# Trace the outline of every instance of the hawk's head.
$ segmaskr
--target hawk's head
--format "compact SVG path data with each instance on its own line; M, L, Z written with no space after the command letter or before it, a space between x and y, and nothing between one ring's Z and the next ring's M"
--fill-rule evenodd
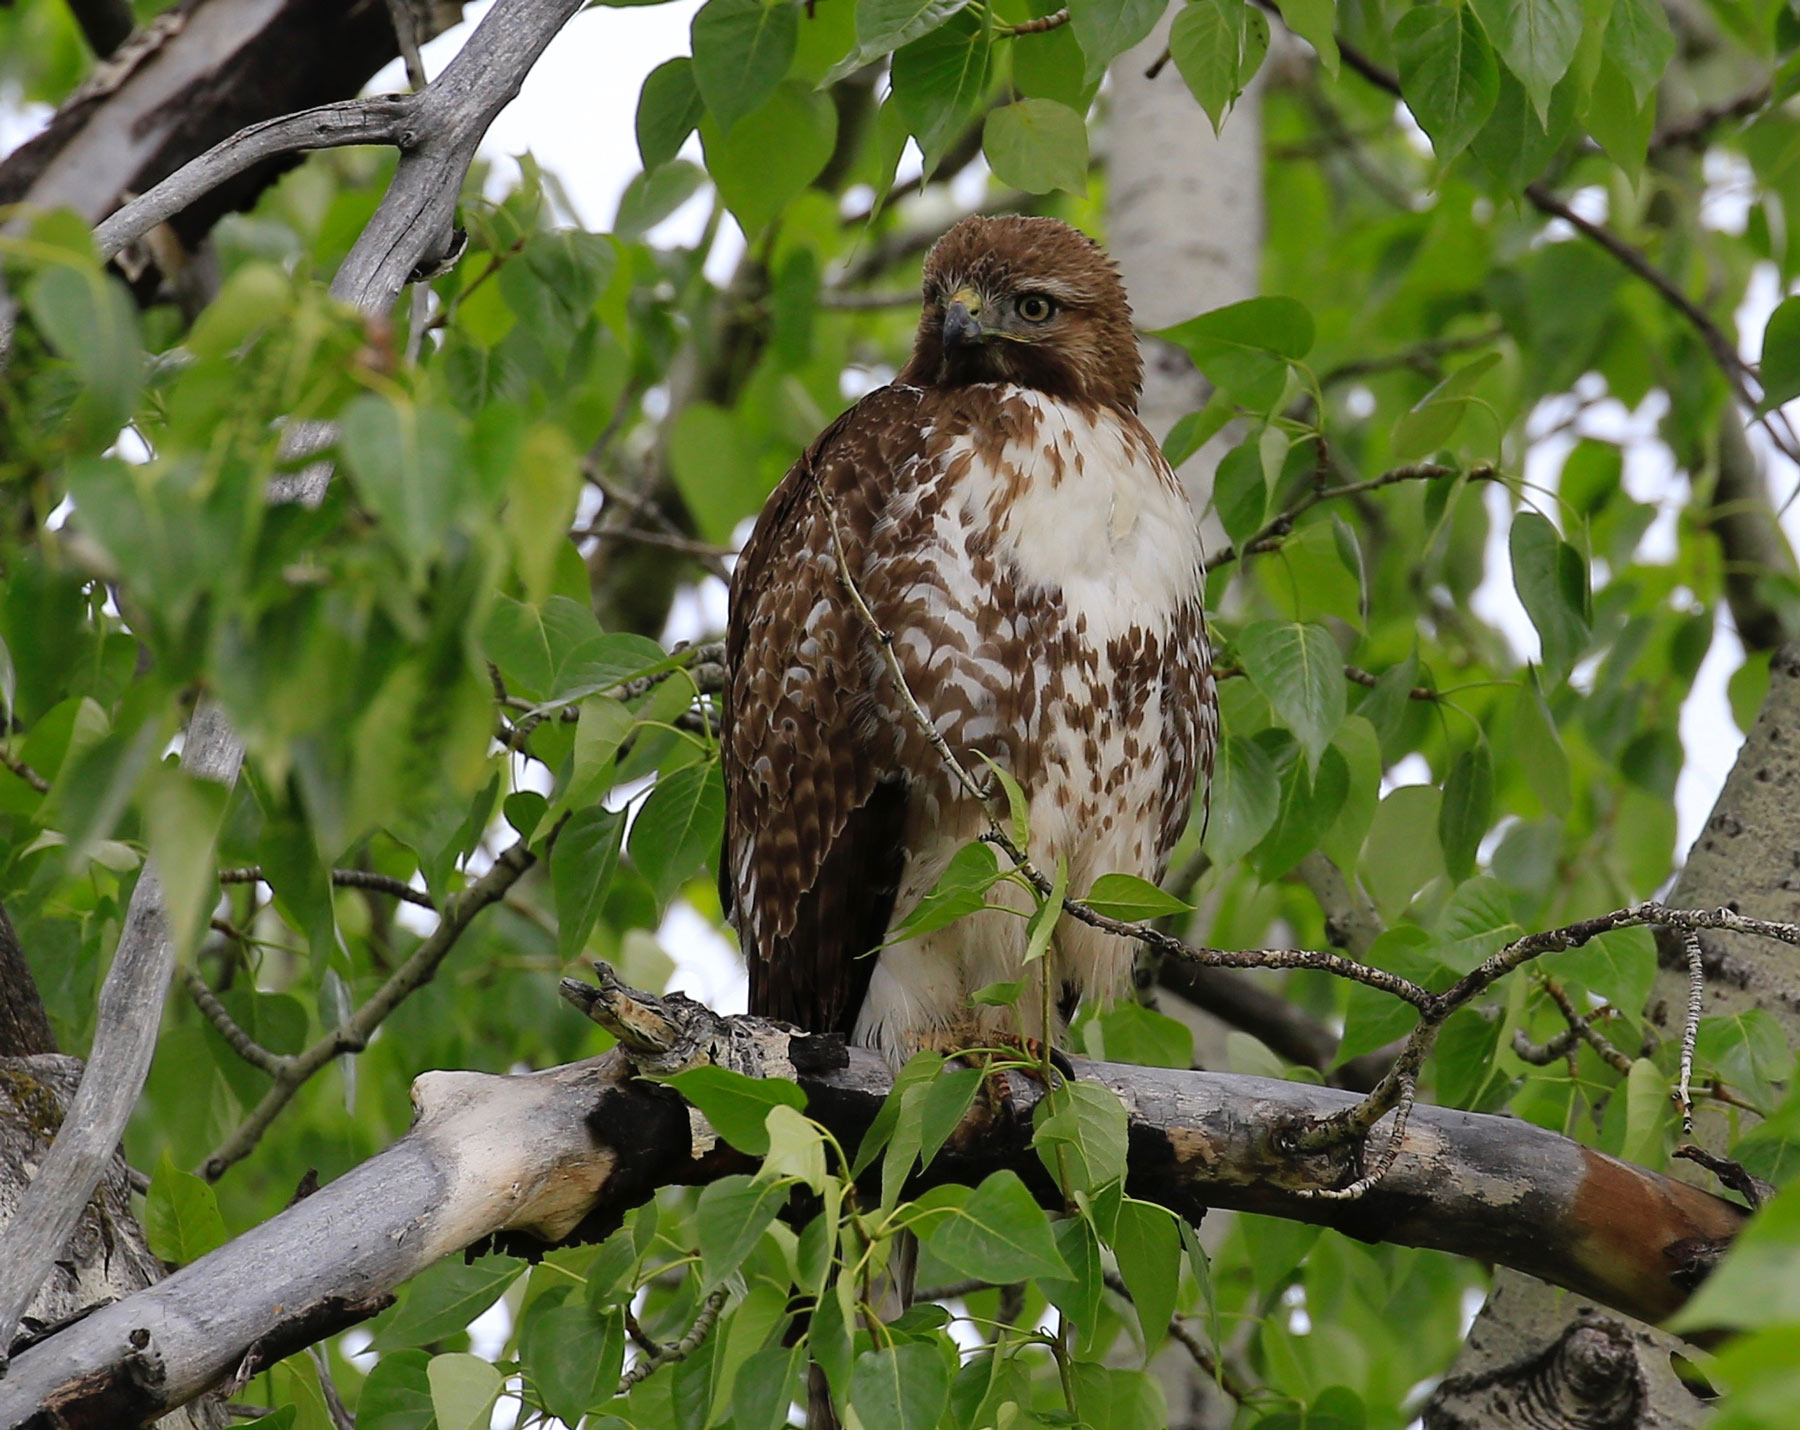
M1059 220L1041 217L968 217L953 227L933 246L924 266L924 305L913 356L900 380L918 385L950 386L989 382L1010 382L1067 399L1091 401L1135 412L1141 388L1142 366L1128 302L1115 266L1096 242Z

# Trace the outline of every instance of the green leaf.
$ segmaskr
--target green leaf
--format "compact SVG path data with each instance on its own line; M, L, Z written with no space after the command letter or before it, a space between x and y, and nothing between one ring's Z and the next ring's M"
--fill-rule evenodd
M1108 873L1098 877L1082 901L1096 912L1122 921L1141 922L1173 914L1192 911L1192 906L1144 879L1123 873Z
M492 1362L466 1352L435 1355L427 1365L427 1380L438 1430L488 1430L491 1412L502 1385L500 1373Z
M724 132L710 116L699 126L707 165L722 198L748 235L758 235L821 172L833 151L837 129L837 112L829 97L795 81L787 81ZM728 532L711 539L723 540Z
M906 1094L937 1077L944 1063L943 1055L927 1049L914 1054L895 1076L892 1087L858 1147L852 1162L852 1175L858 1178L893 1137L901 1116Z
M1169 1413L1160 1384L1152 1373L1142 1370L1130 1370L1088 1361L1078 1361L1072 1368L1075 1397L1082 1424L1093 1430L1136 1430L1140 1427L1168 1425ZM1269 1426L1270 1420L1257 1421L1259 1427ZM1341 1430L1334 1425L1320 1430Z
M549 860L552 895L558 923L557 949L560 962L568 963L580 955L597 920L616 869L625 825L624 814L593 806L573 813L559 832Z
M1326 72L1335 80L1339 74L1340 56L1336 36L1337 12L1336 0L1278 0L1280 12L1289 29L1313 46ZM1245 75L1243 79L1246 84L1251 76Z
M1039 1276L1068 1276L1069 1270L1058 1254L1048 1218L1015 1172L1004 1170L989 1175L976 1189L959 1212L938 1219L922 1237L934 1255L962 1275L975 1276L997 1284Z
M169 936L178 956L185 959L196 946L218 889L214 849L229 798L227 789L214 781L198 779L173 766L159 766L152 771L145 800L149 847L162 883Z
M682 159L674 159L653 170L642 172L632 179L621 196L613 227L615 237L631 240L640 238L676 211L707 183L706 171L698 165Z
M924 1089L919 1115L920 1157L923 1166L928 1167L944 1144L966 1116L980 1090L985 1074L981 1067L947 1069Z
M227 1234L212 1187L199 1177L177 1168L165 1147L147 1194L144 1226L146 1239L153 1253L164 1261L182 1265L190 1263L226 1242Z
M1090 83L1097 82L1113 59L1147 37L1166 8L1169 0L1072 0L1068 7L1071 27L1087 61L1087 78Z
M523 1315L520 1336L520 1358L529 1382L546 1410L569 1425L576 1425L587 1411L605 1406L613 1398L621 1371L624 1349L623 1309L613 1307L597 1313L581 1301L550 1306L534 1305Z
M1604 54L1624 73L1639 106L1647 104L1677 51L1677 43L1664 8L1657 0L1612 0L1603 37Z
M934 31L967 6L970 0L857 0L855 19L856 47L829 71L822 83L822 88L831 85L887 54Z
M1215 474L1213 494L1214 505L1226 534L1240 552L1263 525L1270 493L1270 486L1257 437L1250 437L1232 449L1220 460Z
M425 1351L408 1349L382 1355L360 1389L356 1408L358 1430L426 1430L436 1424L428 1369L430 1357Z
M1268 42L1268 24L1264 17L1241 0L1192 0L1179 9L1170 28L1170 53L1183 79L1208 116L1216 133L1221 129L1225 116L1259 66Z
M1575 549L1561 539L1549 521L1538 513L1526 511L1515 515L1509 541L1515 589L1539 635L1542 663L1551 685L1560 683L1588 644L1586 563Z
M1308 757L1309 766L1316 774L1321 758L1342 721L1347 708L1342 656L1330 634L1321 626L1291 622L1263 621L1245 627L1235 644L1247 676L1269 701L1277 717L1291 730Z
M471 465L461 422L454 413L366 394L354 400L340 417L339 448L359 491L392 537L417 581L441 551L462 502Z
M934 931L984 907L986 891L1001 877L997 858L991 846L979 841L972 841L957 852L941 876L901 923L890 929L889 942L910 938Z
M1424 5L1406 11L1394 26L1393 40L1403 98L1430 138L1439 161L1446 163L1468 145L1493 111L1499 92L1499 71L1491 48L1471 9Z
M799 14L797 7L783 0L708 0L691 22L692 76L696 89L723 132L730 132L739 120L760 108L782 81L793 58L798 38Z
M1130 1291L1138 1314L1147 1363L1165 1340L1175 1305L1183 1247L1171 1213L1161 1206L1128 1197L1122 1201L1110 1244L1118 1263L1120 1274Z
M519 1275L523 1263L510 1257L488 1256L466 1265L459 1255L439 1262L414 1279L407 1287L405 1298L393 1319L378 1331L373 1346L384 1358L405 1347L425 1345L462 1332L468 1324L494 1304Z
M1639 1058L1633 1061L1627 1075L1625 1132L1620 1154L1625 1161L1659 1171L1666 1163L1673 1110L1668 1079L1649 1059Z
M786 1185L772 1182L757 1182L739 1173L709 1184L701 1193L695 1218L705 1284L713 1286L738 1269L791 1193Z
M990 112L984 128L983 151L997 179L1029 193L1044 193L1059 189L1080 195L1087 192L1088 144L1084 118L1066 105L1050 99L1023 99Z
M1568 816L1571 804L1571 789L1569 760L1551 714L1534 680L1528 676L1520 682L1513 731L1513 753L1523 767L1526 780L1547 812L1560 818Z
M1479 378L1499 362L1499 353L1488 353L1476 359L1435 386L1396 422L1390 440L1392 460L1410 462L1429 456L1448 444L1472 404L1470 396Z
M580 702L572 753L571 774L559 802L578 807L594 802L606 792L617 753L635 723L632 713L620 700L596 694Z
M1263 413L1280 401L1287 379L1288 364L1304 358L1314 343L1313 317L1305 306L1288 297L1263 297L1230 304L1153 334L1184 348L1210 380L1231 392L1246 408Z
M1194 1066L1194 1037L1191 1028L1177 1020L1133 1001L1122 1001L1098 1016L1086 1029L1087 1048L1098 1057L1138 1065L1190 1069Z
M718 1134L740 1150L752 1156L763 1156L769 1152L768 1115L777 1105L803 1112L807 1095L793 1082L774 1078L753 1078L707 1063L665 1079L687 1101L700 1111Z
M1541 120L1548 121L1551 91L1569 69L1582 33L1584 19L1581 0L1474 0L1474 9L1493 44L1528 93Z
M64 419L74 427L77 440L110 441L135 408L144 382L145 361L136 308L123 284L88 261L80 263L54 262L42 269L25 287L24 306L33 323L53 350L73 364L83 380L81 394Z
M555 561L568 540L568 531L582 483L579 460L567 434L558 427L543 422L530 428L513 457L503 525L523 589L530 600L541 601L549 595Z
M1541 963L1547 973L1566 984L1572 983L1604 999L1629 1017L1636 1018L1645 1010L1656 977L1658 962L1654 936L1645 928L1617 930L1594 939L1581 948L1547 956Z
M718 764L710 762L683 768L658 780L632 823L628 847L635 863L664 902L718 852L724 826L724 795Z
M1776 307L1765 328L1759 372L1763 396L1757 407L1759 415L1800 396L1800 296L1787 298Z
M1257 742L1233 734L1222 741L1216 754L1204 844L1215 866L1228 867L1235 864L1268 834L1279 812L1281 789L1277 768Z
M1065 856L1058 854L1051 890L1029 917L1027 927L1027 945L1022 964L1028 966L1043 957L1050 947L1050 943L1062 913L1068 886L1068 864Z
M671 424L668 445L671 474L684 505L693 516L704 540L727 542L739 521L753 513L765 494L757 474L755 457L738 419L724 408L708 402L693 402L681 409Z
M826 1174L824 1137L820 1128L790 1105L779 1103L769 1108L765 1119L767 1149L763 1166L757 1175L762 1180L789 1178L802 1182L816 1193L823 1193Z
M695 81L691 60L685 56L668 60L650 72L643 84L636 113L635 128L638 147L645 170L653 170L674 159L688 136L700 123L705 107Z
M1336 745L1327 748L1315 776L1310 774L1297 749L1290 744L1282 751L1285 758L1279 768L1280 790L1277 817L1269 834L1251 853L1258 873L1266 883L1281 878L1324 839L1344 807L1349 791L1349 765Z
M738 1369L731 1388L732 1430L776 1430L787 1425L789 1408L800 1388L800 1348L774 1345L753 1352Z
M1410 1003L1357 982L1348 988L1344 1032L1333 1060L1334 1067L1382 1047L1410 1032L1418 1021L1418 1013ZM1434 941L1428 932L1414 924L1400 924L1385 931L1375 941L1365 959L1369 965L1429 987L1434 977L1442 981L1443 965L1428 952Z
M934 1430L949 1400L950 1366L934 1345L914 1342L866 1352L857 1357L850 1380L850 1405L866 1430Z
M1129 1118L1118 1096L1106 1085L1085 1081L1059 1083L1040 1103L1034 1114L1036 1125L1032 1141L1041 1162L1053 1178L1060 1178L1066 1165L1071 1190L1086 1192L1124 1177L1129 1137Z
M1471 877L1479 844L1491 823L1494 782L1492 759L1485 742L1479 742L1457 757L1445 782L1438 827L1447 869L1453 879L1460 881Z
M988 88L992 39L988 24L972 10L964 10L935 30L895 52L891 67L892 102L922 150L926 175L933 173L948 148L975 122Z
M1101 1248L1092 1223L1085 1216L1070 1216L1055 1222L1054 1231L1059 1253L1072 1270L1069 1277L1041 1277L1038 1284L1046 1297L1075 1322L1082 1334L1084 1349L1087 1338L1093 1336L1099 1319L1104 1287Z
M1030 843L1029 801L1017 779L999 763L984 753L977 752L991 777L999 784L1007 799L1011 827L1009 831L1014 842L1021 850L1029 849Z

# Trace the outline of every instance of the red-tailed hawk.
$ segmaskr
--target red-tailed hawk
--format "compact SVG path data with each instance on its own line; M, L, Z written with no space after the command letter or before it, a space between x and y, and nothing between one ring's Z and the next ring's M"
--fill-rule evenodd
M1201 604L1201 551L1194 518L1170 467L1135 414L1143 373L1127 300L1114 266L1095 242L1051 218L970 218L950 229L927 258L915 353L893 383L870 393L826 429L775 490L732 576L722 751L728 812L720 886L749 964L750 1012L845 1035L900 1061L921 1046L973 1046L996 1034L1054 1037L1029 990L1013 1010L971 1004L978 988L1021 977L1026 922L1009 911L981 911L928 934L888 944L888 932L937 881L955 852L986 829L988 811L958 784L897 687L885 650L840 578L839 555L893 649L912 694L968 770L984 775L983 754L1009 770L1029 797L1032 859L1047 873L1066 857L1075 894L1109 871L1159 879L1189 815L1198 774L1209 780L1217 732L1216 702ZM1133 945L1064 919L1047 960L1061 1020L1082 997L1115 998L1129 987ZM1030 899L1008 881L988 896L1029 912Z

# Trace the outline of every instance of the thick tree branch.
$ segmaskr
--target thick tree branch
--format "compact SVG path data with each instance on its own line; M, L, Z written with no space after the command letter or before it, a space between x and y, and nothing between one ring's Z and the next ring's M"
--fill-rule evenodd
M130 1424L197 1395L237 1367L251 1347L270 1359L361 1318L404 1280L439 1258L501 1228L554 1237L603 1234L661 1185L709 1181L752 1164L723 1144L666 1088L636 1076L712 1060L745 1072L795 1077L808 1094L808 1111L848 1147L860 1139L893 1084L882 1057L749 1018L720 1018L687 999L638 996L612 982L603 990L565 984L580 1004L601 1009L646 1048L632 1064L623 1052L522 1078L429 1072L414 1085L418 1122L398 1143L273 1219L144 1292L100 1310L21 1354L0 1390L0 1425L48 1408L75 1425ZM1354 1205L1307 1200L1298 1189L1334 1175L1326 1164L1344 1153L1293 1157L1276 1147L1277 1129L1326 1117L1352 1100L1346 1093L1278 1080L1081 1063L1077 1071L1114 1089L1131 1117L1128 1189L1196 1219L1207 1206L1230 1207L1331 1225L1357 1237L1449 1250L1512 1265L1644 1317L1661 1318L1685 1301L1694 1269L1688 1248L1726 1243L1742 1224L1746 1209L1514 1119L1420 1107L1386 1182ZM932 1166L932 1179L972 1182L1003 1166L1018 1172L1048 1205L1062 1203L1031 1146L1038 1082L1010 1073L1005 1095L979 1105ZM133 1335L162 1370L154 1382L132 1378Z
M414 97L387 95L339 102L252 124L186 164L144 194L126 204L96 227L95 237L103 257L110 258L227 181L272 157L305 151L365 144L408 144L418 106Z

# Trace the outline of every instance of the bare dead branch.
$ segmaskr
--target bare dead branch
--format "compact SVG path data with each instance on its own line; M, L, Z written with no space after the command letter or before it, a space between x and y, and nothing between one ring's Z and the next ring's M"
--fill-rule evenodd
M144 194L125 205L95 228L95 238L103 257L109 259L228 180L269 158L288 153L364 144L403 144L410 131L409 121L417 117L418 104L411 96L377 96L335 103L251 125L186 164Z

